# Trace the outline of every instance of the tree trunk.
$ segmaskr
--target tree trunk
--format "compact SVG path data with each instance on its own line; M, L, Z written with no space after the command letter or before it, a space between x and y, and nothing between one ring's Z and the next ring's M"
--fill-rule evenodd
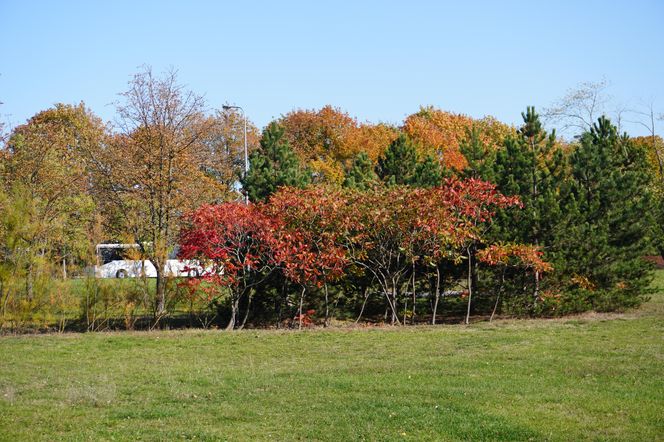
M413 301L413 308L411 320L411 324L413 325L415 324L416 306L416 283L415 264L413 261L412 270L412 285L413 295L412 293Z
M155 264L156 272L156 303L155 316L158 318L165 314L165 304L166 282L166 277L163 266L160 260L156 260Z
M26 277L26 294L28 301L32 302L33 296L33 268L32 261L31 261L28 267L28 271ZM32 257L29 258L32 260Z
M248 297L248 301L244 317L238 329L241 330L243 329L247 321L249 314L253 296L254 290L250 289Z
M238 293L233 292L232 296L231 311L231 317L228 324L225 329L226 331L230 331L234 329L236 324L239 306L239 301L240 297Z
M471 310L472 294L472 279L473 281L472 272L472 266L471 251L470 247L467 248L468 256L468 276L467 280L468 288L468 297L467 312L465 320L465 324L469 324L469 319Z
M277 322L276 326L278 330L281 326L281 322L283 318L283 312L284 306L287 306L287 296L288 296L286 288L286 282L285 279L282 283L281 292L281 296L278 301L277 308Z
M63 257L62 262L63 280L67 280L67 271L66 258L64 258Z
M298 330L301 330L302 326L302 316L303 302L306 290L305 286L302 287L302 292L301 292L299 305L298 312L298 319L299 321L298 326Z
M403 323L404 327L407 322L407 306L408 298L406 297L404 297L404 302L403 319Z
M497 310L497 308L499 304L501 293L502 293L505 281L505 273L506 269L504 268L502 272L501 279L501 284L498 291L496 302L493 309L492 313L490 317L489 321L490 323L493 319Z
M539 271L535 270L534 275L534 291L533 295L534 305L536 305L539 297L540 285L540 275ZM535 238L534 244L537 248L539 242L537 238Z
M7 311L7 307L11 294L11 289L9 288L8 287L7 292L3 300L2 311L3 320L6 316Z
M365 286L363 296L364 296L364 300L362 304L361 310L355 322L357 324L360 320L363 314L369 295L369 286Z
M329 306L328 291L328 287L326 283L324 285L325 305L325 312L324 327L328 327L329 317Z
M396 285L393 280L391 299L391 303L390 307L392 308L391 323L393 326L398 319L397 316L397 309L396 305L397 293Z
M434 303L432 321L432 325L436 325L436 319L437 311L440 295L440 270L437 264L436 266L436 278L435 295L435 299Z

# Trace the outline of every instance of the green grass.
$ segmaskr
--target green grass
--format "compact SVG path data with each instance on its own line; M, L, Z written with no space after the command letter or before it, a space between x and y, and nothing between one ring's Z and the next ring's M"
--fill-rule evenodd
M458 326L291 332L259 331L234 332L200 331L84 334L0 337L0 440L335 440L664 440L664 272L659 272L656 281L663 289L638 311L617 315L590 315L554 320L514 320Z

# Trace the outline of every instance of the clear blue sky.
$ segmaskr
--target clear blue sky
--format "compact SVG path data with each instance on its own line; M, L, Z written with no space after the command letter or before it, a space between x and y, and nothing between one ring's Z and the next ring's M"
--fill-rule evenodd
M76 103L82 100L107 121L114 117L113 103L139 65L149 64L158 72L173 66L179 70L179 79L193 90L205 95L211 108L230 103L244 106L249 116L259 127L294 108L317 108L329 103L342 108L361 120L397 123L424 104L478 117L489 114L515 124L526 105L546 106L581 81L610 80L610 93L623 104L655 99L656 107L664 112L664 1L452 1L304 1L300 2L146 1L52 1L0 0L0 114L14 125L56 102Z

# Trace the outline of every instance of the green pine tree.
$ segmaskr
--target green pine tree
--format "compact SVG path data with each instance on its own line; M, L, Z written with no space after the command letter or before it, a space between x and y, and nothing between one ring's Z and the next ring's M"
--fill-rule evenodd
M397 139L392 142L384 154L379 158L376 172L379 178L389 185L406 185L411 183L414 175L417 164L417 156L415 147L413 143L405 134L401 134Z
M561 214L560 206L559 187L564 180L565 160L563 153L555 147L555 133L547 134L542 125L538 115L532 106L522 115L524 123L520 128L516 137L508 137L504 143L504 147L497 154L491 171L483 170L481 174L492 176L502 194L519 196L524 208L517 210L513 209L501 210L497 215L492 230L494 236L498 241L532 244L538 246L547 254L545 258L550 259L555 233ZM532 306L536 305L539 298L541 287L541 275L535 273L532 280L523 284L532 295ZM480 148L472 141L464 149L470 153L469 165L481 157Z
M505 194L519 196L524 206L522 210L510 210L501 212L496 226L501 232L501 239L505 240L539 245L546 249L552 235L551 231L560 212L557 202L558 187L563 180L565 161L564 155L555 145L555 132L549 135L545 132L534 108L530 107L522 114L524 125L519 129L517 138L509 137L505 140L504 147L496 155L492 173L500 191Z
M440 186L443 178L443 171L439 161L438 161L430 155L427 155L422 162L417 162L414 173L408 184L417 187L431 187Z
M566 274L576 276L576 286L587 294L588 302L592 308L600 310L612 310L637 305L647 292L650 276L649 265L643 259L650 246L649 232L652 221L652 202L645 154L642 149L636 148L627 136L619 136L616 128L604 116L590 130L581 136L580 145L571 155L571 176L562 196L565 215L557 242L559 256L557 268Z
M361 190L366 190L374 185L378 182L378 178L374 170L374 165L366 152L362 151L354 158L351 166L346 173L345 179L343 185L346 187Z
M487 180L492 180L492 172L495 160L495 154L494 150L487 148L480 138L481 134L480 130L477 126L473 126L467 133L466 138L460 142L460 151L467 160L467 164L460 176L466 178L471 178Z
M293 186L302 188L307 186L311 180L310 172L302 169L299 160L284 137L284 128L272 121L263 132L259 149L253 152L250 157L250 168L248 174L242 181L242 185L250 200L254 202L265 200L281 186Z

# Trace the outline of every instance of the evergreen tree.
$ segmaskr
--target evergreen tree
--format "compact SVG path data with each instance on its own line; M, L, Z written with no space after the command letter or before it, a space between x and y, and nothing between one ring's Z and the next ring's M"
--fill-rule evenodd
M423 161L417 163L415 169L413 176L408 184L417 187L433 187L441 185L441 183L443 176L443 171L438 161L430 155L427 155Z
M405 185L411 183L416 170L417 160L416 150L413 143L405 134L401 134L398 138L391 143L384 155L379 158L376 170L378 177L389 185Z
M366 190L374 185L378 182L378 178L374 170L374 165L366 152L361 151L354 159L350 168L346 173L345 179L343 185L346 187L362 190Z
M563 179L565 160L563 153L555 147L555 132L549 135L544 130L538 116L533 107L529 107L522 115L524 123L518 131L517 137L509 137L505 140L504 148L497 153L492 174L501 194L519 196L523 205L523 210L507 210L499 212L493 227L494 234L500 241L531 244L540 246L545 253L550 252L555 232L561 213L560 208L559 187ZM530 286L533 305L538 302L540 291L540 275L536 272ZM470 154L470 164L479 157L480 150L471 139L471 144L465 148ZM490 173L483 170L484 175Z
M650 244L648 235L652 219L651 207L652 203L645 155L642 149L637 149L627 136L619 136L616 128L604 116L590 130L581 136L580 145L571 157L571 178L563 193L565 218L561 228L557 246L559 256L557 268L567 275L576 275L575 285L586 293L591 307L600 310L610 310L636 305L644 294L648 293L649 265L642 258L647 252Z
M461 174L463 178L472 178L492 181L492 170L495 160L495 153L492 149L488 149L481 139L481 134L480 129L474 125L467 132L467 137L460 142L460 151L467 160L467 164L464 168Z
M250 200L254 202L265 200L281 186L293 186L302 188L307 186L311 180L310 174L301 168L299 160L284 136L284 128L272 121L263 132L259 149L253 152L250 157L250 168L248 174L242 181L243 187L248 194Z

